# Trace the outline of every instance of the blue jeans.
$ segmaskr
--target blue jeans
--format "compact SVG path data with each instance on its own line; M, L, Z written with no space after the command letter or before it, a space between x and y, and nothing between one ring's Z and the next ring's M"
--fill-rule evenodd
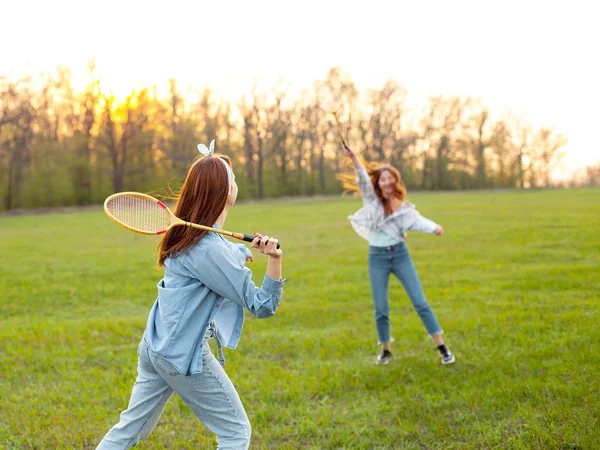
M400 243L395 245L386 247L379 247L369 246L368 261L369 271L375 314L375 318L378 337L380 343L386 343L390 341L390 328L388 290L389 276L393 273L401 282L411 301L414 308L417 312L429 334L433 335L442 331L436 317L426 299L422 287L421 283L405 243Z
M225 372L211 351L208 342L215 332L210 326L204 338L203 349L203 369L202 373L184 377L166 360L152 352L143 338L138 350L138 374L132 391L128 408L121 413L119 422L104 437L97 449L123 450L130 448L149 435L155 426L169 398L175 391L192 410L201 422L216 435L219 449L248 449L251 435L251 427L243 406L235 388Z

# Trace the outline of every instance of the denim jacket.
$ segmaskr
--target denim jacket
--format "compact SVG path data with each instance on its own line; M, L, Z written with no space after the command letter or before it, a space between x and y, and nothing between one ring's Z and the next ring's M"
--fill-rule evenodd
M252 282L252 273L244 264L249 251L243 244L235 245L228 241L220 234L209 232L197 244L180 254L166 258L164 262L164 276L158 284L158 296L149 314L144 338L151 349L171 363L184 376L202 372L202 353L203 337L209 325L214 321L216 325L220 360L224 364L221 346L233 349L237 346L242 332L245 308L258 318L266 318L274 315L281 300L284 280L276 281L266 275L260 288Z
M407 201L403 202L399 210L389 215L385 215L384 208L381 202L375 192L370 178L365 168L362 167L356 171L357 175L357 182L363 201L363 208L348 217L355 231L364 239L369 240L369 234L370 230L382 232L399 242L404 242L406 238L406 232L409 230L433 233L438 224L424 217L416 210L415 205Z

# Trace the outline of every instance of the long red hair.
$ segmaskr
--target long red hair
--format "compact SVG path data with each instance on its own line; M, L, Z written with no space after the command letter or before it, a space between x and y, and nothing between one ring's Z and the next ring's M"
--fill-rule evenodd
M379 179L385 170L390 172L396 181L394 185L394 196L401 202L405 200L407 193L406 187L402 181L401 176L398 170L389 164L377 163L367 163L364 159L360 158L371 180L375 193L378 197L381 204L383 205L385 214L388 215L393 213L392 207L387 199L384 198L379 185ZM355 174L341 174L336 177L341 181L345 191L360 192L356 182L356 178Z
M231 160L225 155L212 155L205 157L199 156L190 167L184 183L176 197L175 215L182 220L212 227L225 208L229 190L229 181L226 167L216 158L221 158L231 167ZM168 230L162 237L158 247L158 265L163 267L166 257L175 256L191 247L206 235L207 231L185 226L175 226Z

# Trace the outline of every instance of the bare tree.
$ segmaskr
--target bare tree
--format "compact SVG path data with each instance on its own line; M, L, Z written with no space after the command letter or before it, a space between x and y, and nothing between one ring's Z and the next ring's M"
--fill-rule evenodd
M238 109L241 115L243 124L243 147L245 166L245 172L246 178L249 184L253 184L255 181L254 160L254 156L256 152L256 143L254 117L254 110L252 106L247 104L246 100L242 99L238 104Z
M35 119L35 111L31 102L31 94L27 85L28 79L22 79L14 83L10 82L3 86L0 92L0 161L5 162L1 165L7 168L2 173L4 179L5 177L4 209L9 209L20 206L21 189L24 181L25 174L30 158L34 135L32 126Z
M271 152L279 166L280 182L284 187L287 183L287 173L288 157L286 148L288 136L290 132L290 126L291 114L289 110L285 109L283 103L288 92L280 87L275 87L272 92L274 100L265 110L265 116L267 123L267 127L270 137L270 142Z
M130 143L135 136L142 131L144 126L148 123L149 117L135 107L137 103L143 101L143 97L148 92L142 91L138 93L132 93L121 106L117 104L114 95L108 95L104 96L104 109L102 117L101 132L98 138L99 143L106 148L110 157L112 164L112 182L114 192L119 192L124 190L128 153L131 147Z
M476 187L481 188L487 184L486 165L486 158L485 151L490 146L491 140L490 136L486 136L486 125L489 121L489 113L487 109L483 108L470 118L472 119L475 131L475 136L473 144L474 155L476 163L476 170L475 177Z
M91 159L94 137L92 131L96 122L96 112L99 102L100 90L99 92L100 82L94 73L95 69L95 63L93 60L88 63L88 73L89 79L80 103L73 99L72 102L78 106L76 113L73 116L75 124L75 134L74 138L75 146L75 152L73 172L73 184L75 192L75 197L77 205L86 205L92 203L92 194Z
M513 156L511 157L512 163L510 169L511 177L516 180L516 186L520 188L525 188L526 184L527 164L530 159L530 155L532 151L532 144L534 133L532 126L522 117L509 116L506 122L510 131L511 141L507 147Z
M553 128L543 127L537 133L534 142L534 147L536 148L539 158L537 163L539 172L546 188L551 187L551 178L552 172L565 154L564 147L567 143L567 139L563 135L556 132Z
M254 120L254 128L256 139L255 156L256 160L257 176L256 180L257 188L257 195L259 199L264 198L264 147L265 139L267 135L269 126L267 117L266 116L266 95L257 92L256 87L252 92Z
M177 88L177 84L175 79L169 79L169 116L169 126L170 134L168 147L169 151L169 157L174 173L182 172L185 161L182 150L181 133L181 128L183 125L182 111L184 102Z
M401 121L404 111L404 104L406 100L406 90L394 80L388 80L380 90L372 90L369 94L369 111L370 115L369 126L371 138L371 144L373 156L380 161L402 160L401 155L394 154L393 150L397 149L395 145L398 139L401 139L402 125ZM402 150L403 146L398 148Z
M420 140L424 141L423 152L423 179L422 184L423 188L444 189L451 187L448 173L448 167L452 160L451 152L454 148L454 142L461 125L465 109L469 102L456 97L445 99L441 97L431 97L428 102L427 108L421 124Z

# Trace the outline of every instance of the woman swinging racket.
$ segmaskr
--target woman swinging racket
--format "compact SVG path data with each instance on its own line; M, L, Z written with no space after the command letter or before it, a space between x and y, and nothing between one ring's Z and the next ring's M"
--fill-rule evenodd
M352 161L356 171L356 182L365 206L349 218L356 232L369 242L368 264L377 333L383 351L377 358L377 364L387 364L392 360L388 293L389 276L393 273L401 282L429 334L433 338L441 357L442 364L450 364L455 362L455 358L443 341L441 328L436 317L426 299L419 279L405 243L406 231L418 231L441 235L445 232L442 227L420 215L412 204L405 201L406 191L402 184L399 172L390 165L363 165L353 151L344 144L343 151Z
M164 276L158 284L158 297L150 311L145 332L138 348L137 377L132 391L128 408L121 414L119 422L105 436L97 448L123 450L135 445L149 434L155 426L170 396L176 391L202 423L214 433L220 449L248 449L252 430L247 415L235 388L222 367L224 363L221 347L235 348L240 338L246 307L255 317L264 318L274 315L281 300L283 281L281 277L282 251L277 248L278 240L257 234L251 245L269 258L261 288L252 282L252 273L245 265L246 260L252 260L251 252L242 244L234 245L217 233L186 226L177 226L166 230L159 245L158 263L164 267ZM203 155L192 164L178 198L175 213L177 217L188 222L222 228L229 209L235 204L237 188L229 157L214 155L214 140L209 147L198 145ZM220 361L211 353L209 339L216 339Z

